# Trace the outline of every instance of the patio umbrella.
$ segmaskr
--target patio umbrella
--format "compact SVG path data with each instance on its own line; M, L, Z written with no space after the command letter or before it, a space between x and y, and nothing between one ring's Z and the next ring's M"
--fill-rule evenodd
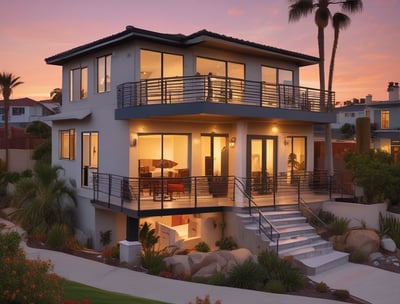
M157 168L171 168L177 165L178 163L173 161L164 159L159 159L161 160L153 160L153 166Z

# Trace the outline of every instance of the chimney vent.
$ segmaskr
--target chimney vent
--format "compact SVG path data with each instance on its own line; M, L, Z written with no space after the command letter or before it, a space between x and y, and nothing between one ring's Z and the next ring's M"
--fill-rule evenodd
M397 82L389 82L388 88L387 90L389 94L389 101L398 101L399 99L399 83Z

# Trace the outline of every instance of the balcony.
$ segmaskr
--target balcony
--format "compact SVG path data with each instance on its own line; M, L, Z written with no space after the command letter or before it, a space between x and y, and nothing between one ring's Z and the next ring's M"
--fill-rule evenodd
M118 109L133 107L145 107L151 105L192 104L198 103L240 105L252 106L256 109L265 108L292 110L317 113L332 113L335 102L335 93L311 88L290 85L276 84L238 79L206 75L198 75L194 76L176 77L150 79L120 84L117 89L117 94Z

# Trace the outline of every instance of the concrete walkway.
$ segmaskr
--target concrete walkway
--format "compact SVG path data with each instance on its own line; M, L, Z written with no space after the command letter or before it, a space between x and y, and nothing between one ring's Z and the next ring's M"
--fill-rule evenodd
M196 296L203 297L208 294L212 302L219 299L225 304L261 303L286 304L317 304L340 303L342 302L311 298L276 294L194 283L162 278L123 268L112 266L59 252L28 247L24 244L24 249L29 259L51 260L55 272L64 278L98 288L130 295L152 299L168 303L179 304L186 304L194 301ZM349 263L310 278L318 283L322 281L332 288L339 289L347 289L353 295L374 304L398 304L400 296L400 274L394 273L363 265ZM7 222L7 228L11 228L11 223ZM0 222L5 222L1 218Z

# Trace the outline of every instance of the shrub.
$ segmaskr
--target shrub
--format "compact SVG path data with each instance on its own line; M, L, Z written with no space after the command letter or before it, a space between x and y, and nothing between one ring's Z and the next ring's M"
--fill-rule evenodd
M379 219L379 225L380 235L382 236L386 235L393 239L395 243L397 248L400 248L400 220L395 217L391 215L384 217L380 212Z
M194 303L195 304L211 304L211 302L209 298L209 295L206 295L204 299L201 298L197 296ZM221 304L221 301L220 300L216 300L214 304ZM193 304L192 302L189 302L189 304Z
M282 281L281 280L273 279L267 282L265 286L265 291L273 293L284 294L286 293L286 288Z
M250 260L248 260L240 264L236 265L228 272L227 285L233 287L237 288L252 289L256 289L257 283L266 281L267 277L266 276L265 270L256 263Z
M114 259L119 259L120 254L120 250L118 246L113 246L111 249L111 258Z
M350 296L350 294L348 290L340 289L338 289L333 291L333 295L340 300L347 300Z
M56 224L51 227L49 231L48 231L46 244L50 247L54 249L63 249L65 246L66 241L68 234L65 225L61 224Z
M203 242L199 242L199 243L195 245L195 249L200 252L209 252L210 250L210 248L207 243Z
M216 272L218 273L213 274L210 278L208 283L212 285L221 286L225 286L227 284L227 280L225 274L221 272Z
M320 293L327 293L329 291L329 287L326 283L321 281L322 282L317 283L315 287L315 290Z
M284 285L287 291L295 291L303 287L305 282L305 278L300 269L294 266L288 261L281 259L275 252L264 250L258 257L258 261L261 266L265 268L267 275L270 280L280 280Z
M342 217L335 217L334 221L330 224L329 231L334 235L342 235L346 233L349 229L350 219L349 219Z
M148 273L154 275L159 275L160 271L167 270L165 264L163 260L166 256L165 255L158 252L152 252L154 253L149 253L142 256L142 266L147 269Z
M354 263L363 264L367 262L368 260L368 255L362 251L360 250L355 250L351 252L350 251L349 260L349 261Z
M225 237L215 243L216 246L221 250L233 250L238 248L237 244L233 239L232 237Z
M106 230L108 231L100 231L100 242L104 248L105 247L108 246L111 242L111 235L112 231L110 230Z
M63 290L64 280L53 273L49 273L52 269L51 263L37 260L26 260L25 254L19 247L21 237L15 232L0 235L0 248L3 248L0 252L0 303L17 303L21 304L30 303L44 304L47 303L60 303Z

